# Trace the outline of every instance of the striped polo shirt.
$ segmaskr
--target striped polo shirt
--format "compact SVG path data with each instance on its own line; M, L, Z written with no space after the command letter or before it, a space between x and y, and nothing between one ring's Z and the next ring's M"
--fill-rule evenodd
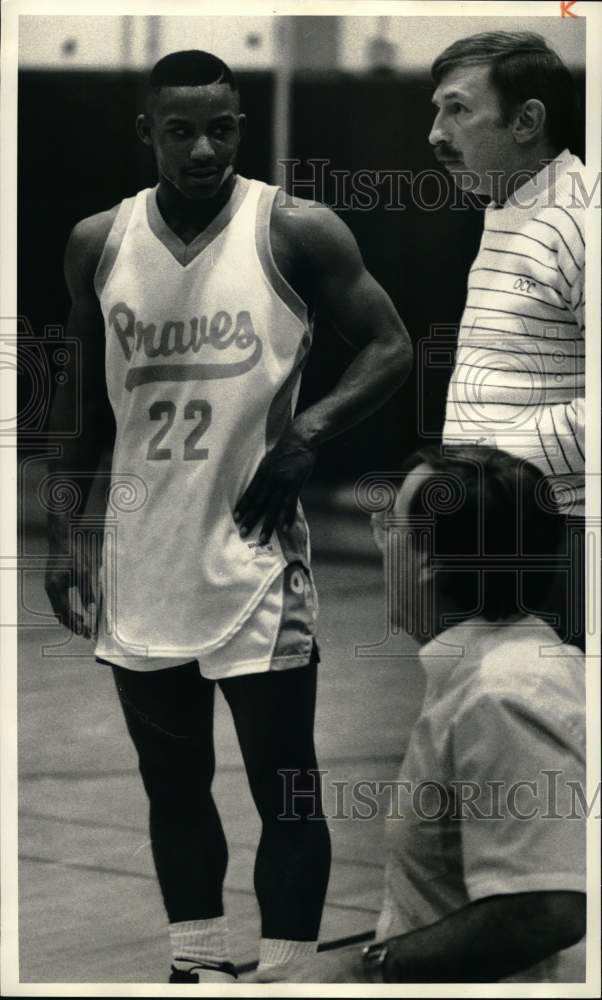
M533 462L552 479L553 492L563 514L583 515L585 499L584 463L585 377L584 277L584 218L583 191L579 183L583 163L566 150L514 192L506 204L487 206L480 249L469 273L467 300L459 331L455 366L449 386L443 440L445 444L476 443L492 445Z

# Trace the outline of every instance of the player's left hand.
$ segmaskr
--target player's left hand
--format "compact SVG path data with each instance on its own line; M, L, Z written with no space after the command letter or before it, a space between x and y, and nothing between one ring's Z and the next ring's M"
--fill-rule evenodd
M291 430L264 456L250 484L238 502L233 516L242 537L246 537L261 520L262 524L259 542L262 546L267 543L277 525L288 529L294 521L300 491L311 473L315 462L315 452Z

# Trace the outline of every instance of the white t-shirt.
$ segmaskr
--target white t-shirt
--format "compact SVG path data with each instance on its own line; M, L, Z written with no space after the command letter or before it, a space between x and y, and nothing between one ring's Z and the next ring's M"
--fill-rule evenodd
M397 801L386 821L387 860L384 904L376 932L380 940L430 925L474 901L493 895L558 890L585 892L585 824L578 791L585 795L585 675L583 654L576 648L559 645L555 632L536 617L524 617L501 625L476 618L448 630L422 648L420 657L428 679L423 709L412 731L400 774ZM506 980L519 982L583 981L585 977L585 940Z

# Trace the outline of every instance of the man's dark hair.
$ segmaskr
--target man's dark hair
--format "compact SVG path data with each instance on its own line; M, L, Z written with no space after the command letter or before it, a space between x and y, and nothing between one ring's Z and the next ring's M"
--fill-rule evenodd
M546 111L546 135L552 145L559 151L574 144L575 123L577 112L577 98L573 79L569 71L558 55L550 48L542 36L531 32L510 32L500 31L477 34L455 41L437 57L431 67L431 75L437 86L450 70L460 65L489 65L491 82L497 93L504 125L508 124L515 110L528 99L538 99L544 104Z
M200 50L185 50L168 54L157 62L151 72L149 80L149 95L157 96L162 87L185 86L201 86L217 83L227 84L233 92L238 93L238 88L235 77L232 71L221 59L210 53Z
M549 481L533 464L493 448L475 445L462 447L432 446L416 452L405 463L404 472L409 473L420 464L427 463L434 472L423 481L412 496L409 513L412 529L421 522L431 534L433 568L438 570L438 587L451 594L465 618L477 613L492 621L543 608L545 594L552 582L563 537L564 521L550 492Z

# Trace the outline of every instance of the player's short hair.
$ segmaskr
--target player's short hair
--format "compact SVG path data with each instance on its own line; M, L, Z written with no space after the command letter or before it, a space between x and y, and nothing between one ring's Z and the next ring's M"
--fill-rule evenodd
M539 34L532 32L495 31L477 34L457 40L445 49L433 62L430 73L437 86L449 71L459 65L489 65L491 83L497 93L503 124L508 124L515 110L528 99L538 99L544 104L546 111L545 131L550 143L559 150L573 145L577 102L577 97L573 79L567 67L556 53Z
M544 600L553 580L564 535L564 522L551 491L549 479L534 465L495 448L474 445L458 447L430 446L415 452L403 466L407 474L424 462L434 471L416 489L410 501L409 516L412 529L416 520L427 526L430 522L433 568L438 572L438 586L446 593L451 593L461 612L482 614L490 622L524 612L525 606L534 611L544 607Z
M151 71L148 83L148 95L151 104L163 87L186 86L201 86L219 83L228 85L234 93L238 93L238 86L232 70L217 56L201 50L184 50L168 54L157 62Z

